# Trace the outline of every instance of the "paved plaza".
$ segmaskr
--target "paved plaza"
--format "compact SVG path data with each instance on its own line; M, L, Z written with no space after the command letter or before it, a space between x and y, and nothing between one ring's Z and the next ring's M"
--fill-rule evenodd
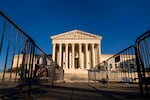
M138 86L138 84L132 84L116 83L112 83L107 86L106 84L96 83L55 83L54 86L49 86L45 85L41 86L32 86L32 90L30 94L30 97L28 97L28 95L27 91L28 87L24 88L22 93L19 94L19 93L18 89L8 89L10 88L5 89L1 89L0 94L2 100L101 100L127 100L125 99L132 100L148 100L148 98L144 98L140 97Z

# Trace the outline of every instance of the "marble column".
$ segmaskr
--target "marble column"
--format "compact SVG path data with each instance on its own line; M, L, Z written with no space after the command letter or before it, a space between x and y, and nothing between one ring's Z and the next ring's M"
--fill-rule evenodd
M95 53L95 59L96 57L95 63L96 65L99 64L99 58L100 60L99 55L99 44L96 44Z
M66 56L65 45L62 45L62 64L63 68L66 68Z
M81 56L82 50L82 44L79 44L79 67L82 69L84 69L84 66L82 64L82 60Z
M92 62L94 68L95 66L95 55L94 44L92 44Z
M56 48L56 44L53 44L53 53L52 58L54 62L55 60L55 58L56 54L55 56L56 52L55 54Z
M43 58L41 56L39 59L39 64L43 64Z
M69 47L68 53L69 51L69 69L73 68L72 67L72 55L71 44Z
M88 62L88 44L85 44L85 46L86 52L85 50L86 58L86 69L89 69Z
M98 54L98 65L100 62L100 53L101 55L100 50L100 44L96 44L98 45L98 52L97 50Z
M75 61L74 63L75 59L75 44L72 44L72 69L74 69L74 67Z
M66 44L65 47L66 51L65 49L66 53L66 60L65 65L66 63L66 69L68 69L68 53L69 55L68 50L68 44Z
M62 44L59 44L59 66L62 67L61 65L62 61Z

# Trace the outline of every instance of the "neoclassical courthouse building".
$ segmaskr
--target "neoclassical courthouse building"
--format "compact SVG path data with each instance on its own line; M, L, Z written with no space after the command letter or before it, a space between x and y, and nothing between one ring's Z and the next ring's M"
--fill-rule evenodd
M73 30L68 32L67 32L53 36L51 36L53 48L52 49L52 60L58 64L59 66L63 68L65 73L64 76L64 80L67 81L87 81L88 77L88 71L86 70L93 68L101 62L114 55L106 54L101 54L101 44L102 36L100 36L86 32L78 30ZM20 56L16 55L14 56L13 63L13 67L20 66L21 66L23 57L22 53L18 55ZM41 58L39 58L39 64L43 64L43 62ZM51 62L48 62L48 64L49 66ZM38 62L36 60L36 58L34 62ZM30 57L30 55L26 56L29 57ZM18 60L19 58L19 62Z
M47 65L51 65L52 60L58 64L58 65L64 69L64 81L69 82L87 82L88 78L88 71L86 70L94 68L99 64L103 64L102 62L109 58L113 56L113 54L101 54L101 44L102 36L100 36L86 32L78 30L71 30L73 31L66 32L53 36L51 36L53 48L52 49L52 59L45 59L45 60L44 59L41 55L36 55L34 60L33 63L35 63L33 67L34 68L36 63L38 62L38 64L44 64L45 61L46 60L47 64ZM133 55L128 55L128 57L124 58L124 55L122 55L118 57L120 57L120 61L119 62L115 62L115 59L112 59L108 64L109 67L107 67L112 69L109 69L114 71L119 69L116 68L120 68L116 66L121 66L121 62L122 63L126 64L126 66L134 65L135 56ZM13 59L13 68L19 66L21 66L23 59L23 54L18 54L20 55L15 55ZM29 57L33 55L26 55L27 58L31 58ZM99 66L102 68L105 66L101 65ZM29 63L30 62L26 63L29 64Z
M81 69L86 70L84 69L89 69L93 68L98 64L100 63L101 49L101 43L102 37L97 35L82 31L78 30L74 30L67 32L53 36L51 36L53 48L52 53L52 57L53 61L57 62L58 65L62 67L63 67L64 70L67 71L71 70L71 72L74 70Z

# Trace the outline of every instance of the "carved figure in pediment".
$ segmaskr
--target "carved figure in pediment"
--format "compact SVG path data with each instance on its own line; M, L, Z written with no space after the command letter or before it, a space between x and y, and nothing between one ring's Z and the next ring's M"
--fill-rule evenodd
M64 34L57 36L57 38L63 38L67 39L72 38L94 38L98 37L91 34L83 32L77 31L71 31L69 32L68 32Z

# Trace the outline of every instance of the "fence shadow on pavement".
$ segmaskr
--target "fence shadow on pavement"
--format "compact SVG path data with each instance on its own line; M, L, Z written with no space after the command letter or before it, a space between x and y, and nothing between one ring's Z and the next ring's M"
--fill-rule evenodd
M16 92L9 94L6 95L0 98L4 99L13 99L18 100L23 99L36 100L44 99L43 100L51 99L52 100L97 100L101 99L112 100L129 99L137 99L144 100L148 98L142 98L139 93L140 92L133 92L133 88L136 91L138 91L138 87L130 87L126 88L118 86L114 87L107 88L105 87L102 88L102 84L98 83L94 83L90 84L86 83L59 83L54 86L47 86L47 85L39 87L32 88L31 95L32 96L28 97L28 91L26 90L24 91L19 95L18 91L17 91L14 89ZM8 90L5 91L9 91L9 88ZM126 83L125 85L127 85Z

